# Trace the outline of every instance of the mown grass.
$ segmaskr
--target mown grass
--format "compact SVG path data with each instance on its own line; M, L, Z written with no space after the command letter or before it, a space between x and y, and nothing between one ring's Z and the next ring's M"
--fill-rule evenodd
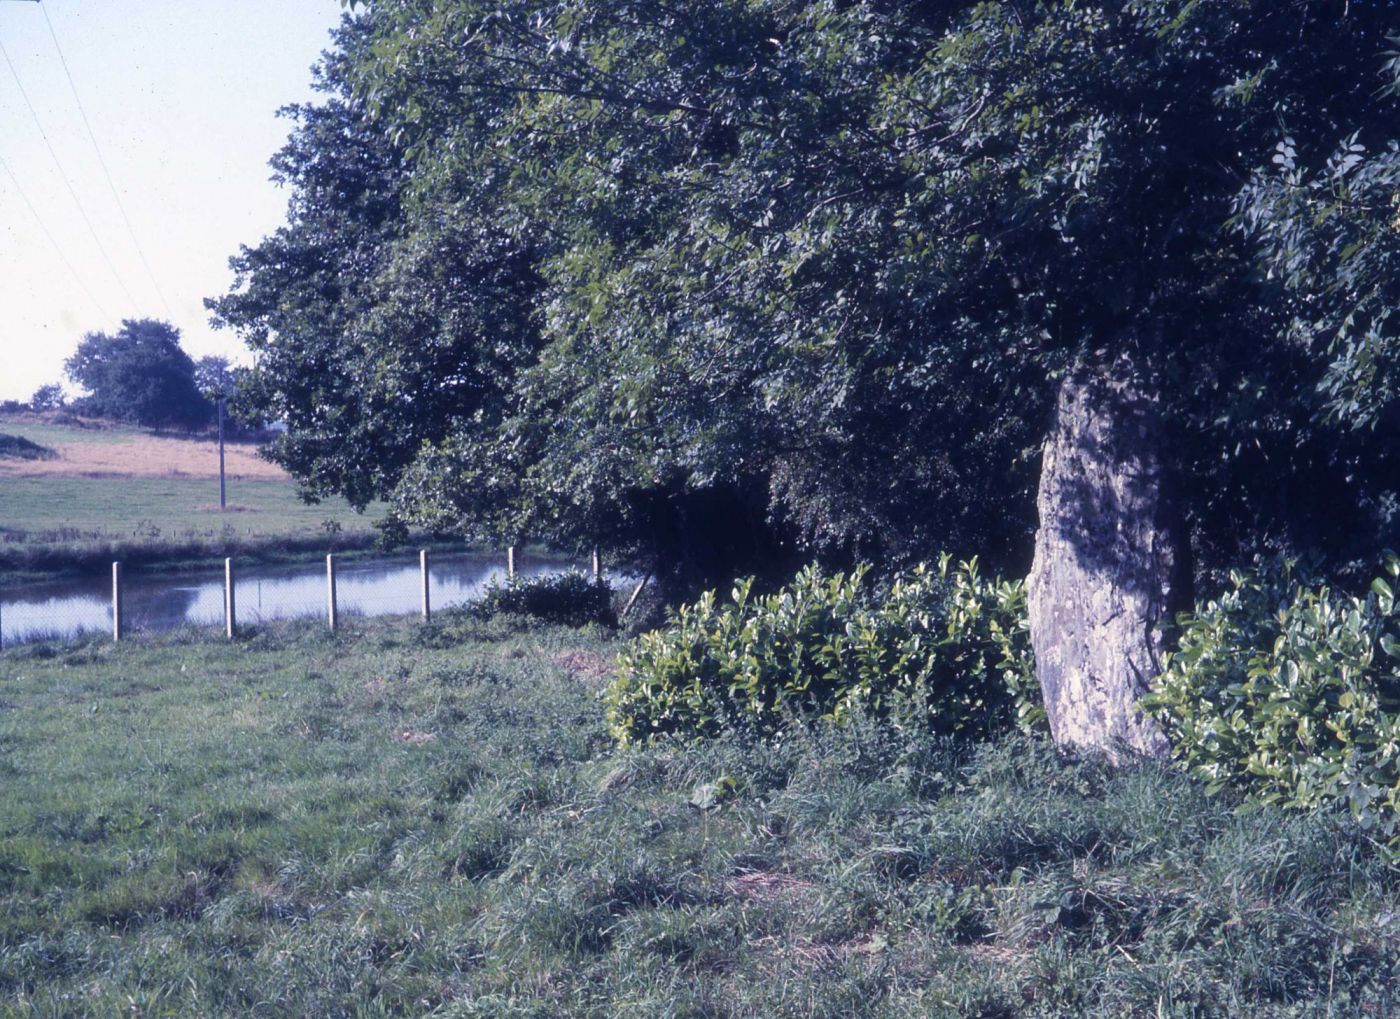
M761 742L733 738L619 754L608 743L596 694L616 644L609 634L455 617L432 626L360 621L335 638L310 625L271 628L230 645L181 634L126 643L37 646L0 652L0 1015L75 1016L986 1016L1393 1016L1400 960L1400 882L1338 818L1263 810L1245 814L1164 766L1111 771L1096 761L1065 762L1041 742L1016 738L969 751L860 724Z
M360 515L338 498L311 505L301 500L290 477L238 477L235 465L227 484L228 512L219 511L219 486L213 463L197 477L166 466L169 446L147 449L152 434L132 426L103 422L69 421L23 415L0 418L1 430L42 449L80 447L96 451L83 462L94 470L15 469L0 479L0 585L56 572L80 572L120 558L133 564L173 563L177 566L194 559L234 554L270 561L305 557L308 553L367 547L376 537L371 522L383 513L378 506ZM160 440L181 450L186 445L168 436Z
M82 419L55 420L55 414L39 415L23 412L19 414L0 414L0 421L5 423L7 431L20 433L32 441L48 446L76 443L121 444L148 434L147 430L134 425L112 422L86 422Z
M80 571L119 558L131 563L179 562L237 553L274 561L280 552L301 554L367 546L374 540L370 514L357 514L344 502L304 504L291 482L244 480L230 486L230 502L237 502L238 511L219 513L217 481L187 478L83 477L38 476L0 478L0 571L31 574Z
M262 563L277 563L348 549L367 549L376 539L370 516L357 514L347 504L303 504L291 482L238 482L238 512L218 513L218 482L182 477L159 479L141 477L8 477L0 480L0 586L23 584L33 579L103 570L115 559L133 567L157 567L177 570L228 555Z
M229 485L229 502L238 508L229 512L218 512L218 480L184 478L38 477L6 477L0 485L0 523L9 542L133 541L188 538L265 537L287 534L323 532L328 520L346 531L369 530L370 517L356 513L342 501L309 504L301 501L291 481L242 480Z

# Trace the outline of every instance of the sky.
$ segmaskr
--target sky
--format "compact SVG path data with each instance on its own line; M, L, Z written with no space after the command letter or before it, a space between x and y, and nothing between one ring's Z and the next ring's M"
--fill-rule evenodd
M215 353L245 364L249 358L232 332L212 329L202 300L226 292L234 281L227 262L242 244L254 245L284 221L287 194L269 180L268 160L286 140L291 123L275 115L280 106L314 99L310 73L341 14L341 0L41 0L0 0L0 264L0 399L27 399L40 385L64 381L62 364L88 331L115 332L124 318L160 318L181 329L183 347L194 359ZM76 87L76 101L60 53Z

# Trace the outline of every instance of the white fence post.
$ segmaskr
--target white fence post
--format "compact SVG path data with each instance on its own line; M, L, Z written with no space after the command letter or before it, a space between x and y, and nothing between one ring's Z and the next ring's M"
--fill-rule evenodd
M326 558L327 580L327 604L329 629L332 633L336 632L338 623L336 583L336 567L334 554L328 554Z
M235 576L232 558L225 558L225 599L226 637L231 640L235 638L236 632Z
M508 576L512 579L516 577L517 571L517 549L515 545L508 546L507 562L508 568Z
M113 641L121 641L123 634L123 596L122 571L120 562L114 561L112 565L112 598L113 620Z
M595 583L601 583L603 575L600 551L596 546L592 552L592 572Z
M428 624L431 620L429 552L425 549L421 549L420 554L421 596L421 611L423 622Z

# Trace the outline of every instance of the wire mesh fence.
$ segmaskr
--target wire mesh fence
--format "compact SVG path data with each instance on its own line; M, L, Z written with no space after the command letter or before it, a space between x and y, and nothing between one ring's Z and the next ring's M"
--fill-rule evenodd
M93 633L121 636L182 628L228 631L231 611L235 630L278 621L320 617L328 621L345 617L423 614L425 589L432 612L460 606L481 597L491 583L502 583L510 576L508 555L449 554L424 557L415 555L344 561L335 556L328 561L278 567L232 564L232 606L229 602L226 560L211 562L208 567L175 576L122 572L115 563L111 572L28 584L0 593L0 646L70 639ZM582 568L579 563L561 558L516 556L519 576L530 577Z

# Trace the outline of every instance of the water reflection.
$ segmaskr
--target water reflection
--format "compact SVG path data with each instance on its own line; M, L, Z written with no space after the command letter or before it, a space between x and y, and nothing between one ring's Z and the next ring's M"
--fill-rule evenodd
M5 645L112 629L110 577L34 583L0 594L0 637ZM123 583L126 626L130 631L165 630L185 625L216 627L223 626L223 572L211 570L189 575L144 576L128 574ZM290 567L251 567L236 574L235 593L238 623L245 625L326 613L326 579L324 562ZM420 605L420 575L416 559L337 564L337 602L340 613L372 616L418 612ZM504 581L507 571L499 558L470 555L443 555L430 560L430 598L434 610L460 605L480 596L488 583ZM531 557L523 560L518 571L526 577L560 572L576 565L564 559Z

